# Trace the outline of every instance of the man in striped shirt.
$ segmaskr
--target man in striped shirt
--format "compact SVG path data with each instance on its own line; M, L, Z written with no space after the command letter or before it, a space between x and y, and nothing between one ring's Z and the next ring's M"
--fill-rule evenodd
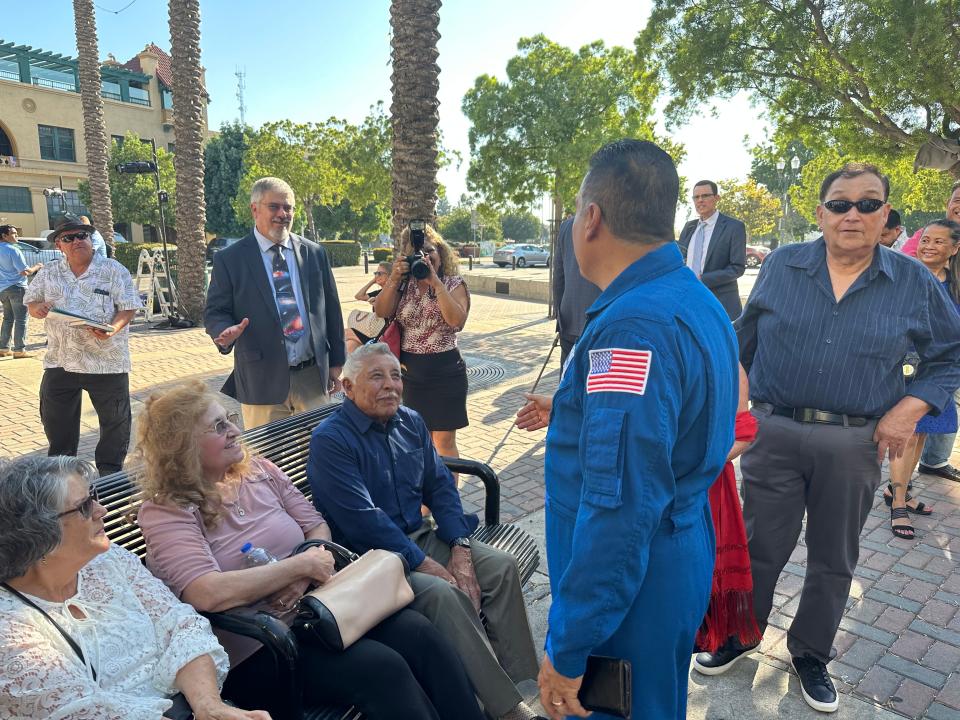
M860 534L880 482L880 463L884 455L900 456L920 417L943 409L960 381L960 323L948 297L928 270L903 255L877 245L889 212L889 182L873 165L851 164L827 176L821 187L817 218L824 237L809 243L785 245L767 257L741 318L736 322L741 362L750 375L750 395L759 425L758 437L742 458L744 509L754 580L754 608L761 631L766 625L777 579L795 547L806 511L807 568L799 607L788 634L788 644L807 704L821 712L837 710L838 695L826 670L858 558ZM732 644L713 654L698 654L694 667L705 674L719 674L756 648ZM904 385L901 360L912 345L921 356L920 370L907 390Z

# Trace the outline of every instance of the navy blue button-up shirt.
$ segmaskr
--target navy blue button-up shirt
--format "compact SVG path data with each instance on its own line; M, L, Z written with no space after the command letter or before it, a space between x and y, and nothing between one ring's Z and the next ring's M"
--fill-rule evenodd
M839 302L835 299L827 265L825 241L821 238L812 242L784 246L767 256L743 313L735 323L741 352L741 362L749 374L751 400L782 406L812 408L858 416L881 416L908 394L928 402L936 415L944 407L960 383L960 320L950 299L932 273L914 259L878 245L871 264L850 287ZM922 359L916 377L905 391L901 360L913 344Z
M429 507L437 524L437 536L444 541L470 536L479 524L476 515L464 513L455 481L434 448L427 428L419 413L402 406L386 426L368 417L348 398L340 410L317 427L312 434L307 472L315 506L329 522L334 540L360 553L373 549L385 549L401 553L413 570L426 558L423 551L406 536L422 526L421 503Z

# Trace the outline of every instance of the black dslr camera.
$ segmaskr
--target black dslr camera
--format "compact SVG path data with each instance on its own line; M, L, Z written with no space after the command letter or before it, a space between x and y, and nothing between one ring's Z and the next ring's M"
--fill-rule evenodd
M422 250L425 239L425 234L426 222L421 220L411 220L408 225L411 244L413 250L412 254L403 258L409 264L409 273L418 280L426 279L430 275L431 269L429 263Z

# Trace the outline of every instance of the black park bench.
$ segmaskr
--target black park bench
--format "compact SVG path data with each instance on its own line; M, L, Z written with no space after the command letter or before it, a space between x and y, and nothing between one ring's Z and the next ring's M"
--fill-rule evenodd
M267 613L238 609L223 613L205 613L215 627L258 639L274 657L277 696L286 705L285 717L298 720L359 720L364 716L353 708L331 707L301 708L300 679L294 670L298 651L296 640L285 624ZM243 433L243 440L252 453L269 459L287 474L297 488L309 499L311 494L306 472L311 433L319 423L339 409L340 403L331 403L320 408L274 422ZM499 522L500 499L499 482L495 472L487 465L472 460L444 457L444 462L451 471L477 477L485 486L484 521L472 537L509 553L516 559L522 583L526 583L540 564L539 550L533 538L519 527ZM108 511L104 519L107 534L112 541L144 559L146 548L140 529L132 520L140 502L139 489L125 470L102 478L97 483L100 502Z

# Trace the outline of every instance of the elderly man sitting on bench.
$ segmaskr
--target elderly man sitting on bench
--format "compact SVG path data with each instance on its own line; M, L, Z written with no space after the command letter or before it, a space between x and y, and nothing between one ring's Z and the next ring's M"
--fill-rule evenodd
M318 426L312 435L307 473L316 507L328 520L334 539L361 553L376 547L401 553L412 570L410 578L416 597L412 607L426 615L457 648L484 709L493 718L524 720L539 717L525 705L514 683L537 676L537 658L524 605L517 564L511 555L469 538L479 523L475 515L465 515L454 480L432 444L429 431L418 413L401 405L402 382L399 362L384 343L363 346L347 357L341 377L346 398L341 409ZM422 517L421 503L431 510L431 516ZM485 617L487 632L481 622L480 612Z

